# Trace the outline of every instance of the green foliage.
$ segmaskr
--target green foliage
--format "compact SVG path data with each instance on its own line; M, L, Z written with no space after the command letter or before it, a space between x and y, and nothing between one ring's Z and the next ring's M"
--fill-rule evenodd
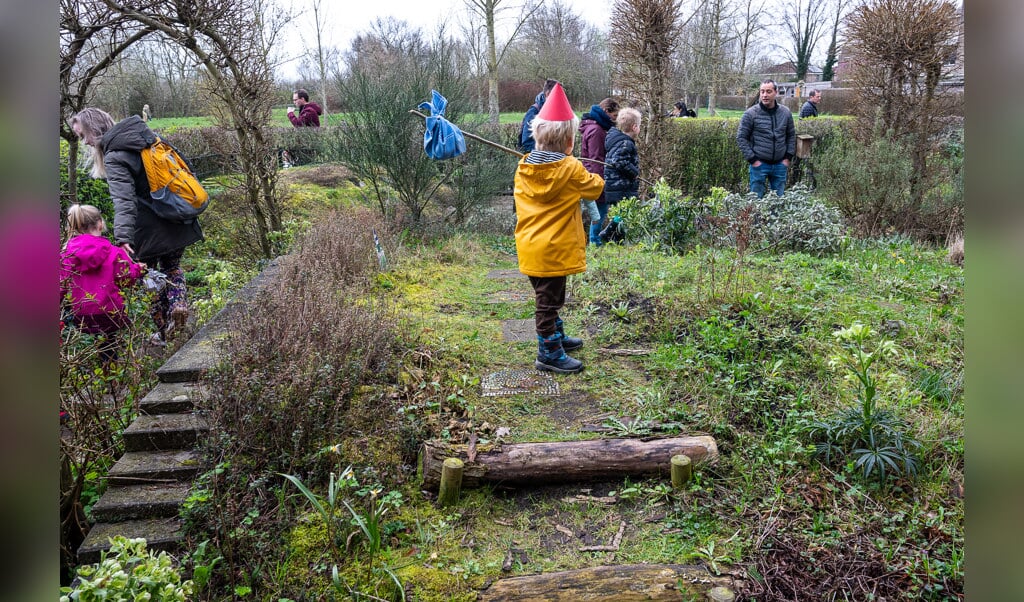
M74 202L97 206L110 226L113 222L114 209L106 180L92 178L85 169L77 166L77 196ZM59 182L61 194L61 213L64 217L70 204L67 194L69 185L68 176L69 147L66 140L61 139L59 145ZM78 152L81 159L82 153L88 153L90 148L83 144L79 144ZM64 224L62 219L61 228L63 233Z
M610 213L612 217L619 216L626 225L627 241L635 243L642 243L671 252L681 253L689 249L697 242L699 220L705 216L716 212L726 192L719 188L713 189L710 196L697 200L684 196L680 191L661 179L652 187L656 197L650 200L627 199L617 204Z
M848 328L838 330L834 335L840 342L841 350L830 362L831 367L842 367L849 371L848 379L855 383L858 404L840 412L830 419L811 423L808 432L816 444L817 451L827 463L849 456L853 468L859 470L863 477L884 481L891 475L916 475L918 465L913 451L920 447L920 443L904 432L908 426L891 410L879 408L877 400L878 381L871 367L884 356L896 356L898 352L893 341L883 339L870 348L869 340L876 334L871 328L855 322Z
M800 251L816 255L822 255L840 250L845 240L845 226L837 210L819 200L805 186L797 185L790 189L780 198L771 191L759 200L752 193L745 196L733 194L725 198L720 216L727 216L733 226L724 229L731 243L736 246L736 236L743 231L735 226L736 221L751 219L744 213L752 207L754 211L751 242L768 245L777 250Z
M148 550L145 538L129 539L122 536L111 538L111 548L101 553L101 559L98 564L80 566L78 570L79 583L74 587L61 588L61 602L138 602L142 601L163 602L185 602L193 592L194 586L191 580L183 581L170 556L162 550L158 555Z

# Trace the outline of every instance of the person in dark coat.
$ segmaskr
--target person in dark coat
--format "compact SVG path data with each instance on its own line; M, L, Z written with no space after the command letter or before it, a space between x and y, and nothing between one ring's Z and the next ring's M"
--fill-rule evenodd
M809 93L808 99L801 108L799 115L801 119L809 117L818 117L818 110L817 105L821 99L821 92L818 90L814 90Z
M519 150L525 154L535 150L535 143L531 127L531 123L543 106L547 96L559 81L552 79L547 79L542 90L535 98L535 102L530 106L525 114L521 123Z
M795 155L796 139L794 120L789 109L777 101L777 84L769 79L762 82L759 89L759 101L745 111L741 118L736 137L737 143L746 161L750 164L749 171L750 190L760 198L766 194L766 180L774 192L781 197L784 192L790 162Z
M320 127L319 117L323 112L321 107L316 103L310 101L308 92L304 89L300 88L293 93L293 102L298 111L298 115L296 115L293 107L289 107L287 115L294 127Z
M189 314L184 273L180 261L186 247L205 238L197 218L184 223L166 220L156 215L142 200L150 195L149 183L142 162L141 151L154 143L157 137L136 114L115 124L110 115L98 108L87 108L72 117L69 123L76 135L91 148L92 176L107 179L114 206L114 243L136 259L167 274L167 284L150 310L158 331L150 341L162 346L174 331L184 326Z
M641 123L641 115L637 109L626 108L619 111L615 127L610 129L605 140L606 154L606 165L604 173L605 185L605 197L609 205L614 205L623 199L637 196L639 191L640 160L635 140L640 131Z
M618 102L611 98L606 98L596 105L592 105L588 112L582 115L580 128L581 136L581 144L580 157L587 171L604 177L604 164L606 153L605 142L607 133L615 124L619 108ZM603 192L596 202L598 213L598 218L591 221L588 238L590 243L600 244L599 234L608 213L608 205Z

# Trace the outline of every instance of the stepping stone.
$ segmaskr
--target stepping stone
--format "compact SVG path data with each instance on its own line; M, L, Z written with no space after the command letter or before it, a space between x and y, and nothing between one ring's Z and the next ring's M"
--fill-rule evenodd
M536 335L535 320L531 319L525 320L506 320L502 321L502 330L503 340L507 342L536 342Z
M98 523L93 526L77 551L77 556L79 564L89 564L99 562L100 552L110 549L109 539L119 535L130 538L146 538L148 550L163 550L171 552L176 551L183 537L182 529L183 521L178 517L135 520L115 523Z
M126 452L107 473L108 482L113 485L122 485L162 483L191 480L198 471L200 452L196 450L171 450L164 451Z
M505 269L501 270L492 270L485 276L489 279L521 279L525 280L529 278L517 269Z
M516 303L529 301L533 301L536 294L532 291L499 291L488 295L487 300L487 304L493 304Z
M140 413L150 415L180 413L192 410L194 406L194 400L200 399L205 393L200 386L194 383L160 383L140 401Z
M172 484L110 487L92 508L92 515L97 522L115 522L135 519L177 517L181 504L186 500L191 483L174 483Z
M507 396L524 393L532 393L542 395L559 395L559 390L557 382L550 373L533 370L513 370L504 370L486 375L482 380L482 396Z

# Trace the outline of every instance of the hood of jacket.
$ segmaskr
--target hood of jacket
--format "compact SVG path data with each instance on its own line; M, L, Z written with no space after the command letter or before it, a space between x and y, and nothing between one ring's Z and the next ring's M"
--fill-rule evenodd
M589 111L581 116L581 120L592 120L603 129L607 131L614 126L614 122L608 114L600 106L595 104L591 107Z
M101 146L104 154L114 151L139 151L150 146L155 142L156 136L139 116L133 115L113 125L101 138Z
M624 140L629 138L626 134L616 127L612 127L608 132L605 142L605 147L607 151L609 151Z
M302 106L304 107L300 110L304 111L308 107L315 111L318 116L323 114L322 108L316 103L311 101Z
M70 239L66 246L66 260L69 264L69 268L76 273L84 274L98 269L105 264L114 248L105 238L88 234L80 234Z

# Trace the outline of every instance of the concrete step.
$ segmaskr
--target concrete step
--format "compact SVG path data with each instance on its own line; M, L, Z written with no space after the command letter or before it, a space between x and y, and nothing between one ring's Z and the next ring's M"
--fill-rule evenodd
M151 550L164 550L173 553L177 550L183 537L183 522L179 517L135 520L115 523L98 523L93 526L76 552L79 564L97 563L100 559L100 552L110 549L109 539L119 535L131 538L141 537L147 539L147 548Z
M166 451L144 451L126 452L109 471L107 476L109 484L118 486L138 484L151 484L190 481L197 473L199 464L200 454L197 450L170 450Z
M199 437L209 431L209 425L205 419L194 413L141 415L123 432L126 451L152 451L190 449L194 448Z
M140 401L140 412L147 415L178 413L186 412L193 409L196 401L201 400L205 395L205 391L197 383L160 383Z
M179 508L186 499L191 483L172 483L155 485L137 485L117 487L109 487L92 508L92 514L95 521L110 523L135 519L174 517L178 515Z

